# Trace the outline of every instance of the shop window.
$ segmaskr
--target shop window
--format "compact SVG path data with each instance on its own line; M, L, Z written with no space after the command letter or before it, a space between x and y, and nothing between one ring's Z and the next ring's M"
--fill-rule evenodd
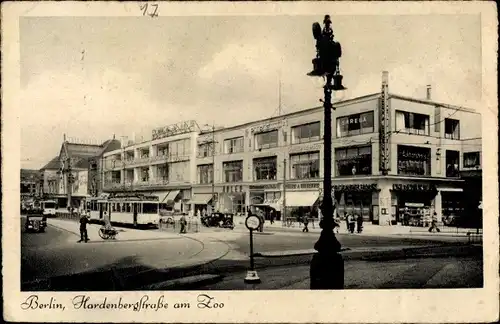
M413 113L401 111L396 111L396 132L409 134L422 135L429 135L429 116L423 114Z
M361 134L374 133L374 111L351 115L337 118L337 137L341 137L357 135Z
M277 157L266 157L264 158L254 159L253 162L254 176L254 180L276 180L277 170Z
M480 152L466 152L468 153L463 153L463 167L466 168L479 168L480 166Z
M459 120L452 119L446 118L445 121L445 138L449 139L458 140L460 139L460 133Z
M371 164L372 166L371 150L371 146L356 146L354 147L340 148L335 150L336 172L336 176L345 176L366 175L370 175L372 172Z
M292 144L304 143L316 141L320 141L320 122L313 122L315 123L310 123L292 127Z
M236 138L228 139L224 140L224 152L225 154L229 154L243 152L244 150L244 137L238 137Z
M291 175L291 179L300 179L319 178L319 152L313 152L309 153L290 155Z
M459 177L459 153L458 151L446 150L446 177Z
M398 174L405 175L420 175L431 176L431 157L430 148L419 147L415 146L410 146L398 145Z
M243 177L242 178L243 172L243 161L232 161L230 162L224 162L223 164L223 168L224 172L225 182L241 182Z
M279 146L278 145L278 130L274 130L272 131L260 133L255 135L255 149L258 150L271 148Z
M203 184L208 184L213 182L213 164L207 164L205 165L198 165L198 183Z

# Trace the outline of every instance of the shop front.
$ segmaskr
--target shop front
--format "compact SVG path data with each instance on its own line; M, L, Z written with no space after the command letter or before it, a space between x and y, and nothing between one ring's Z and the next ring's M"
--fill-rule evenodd
M333 189L335 198L335 203L337 207L337 214L341 217L346 217L346 215L351 214L357 216L362 216L364 222L365 221L374 222L374 214L372 208L374 194L376 197L377 189L377 183L359 183L357 184L337 184L333 185Z
M432 220L432 215L436 208L436 196L438 192L434 184L424 183L393 183L391 193L392 199L391 208L392 224L400 223L406 226L428 226Z
M237 215L241 215L245 213L246 200L246 196L243 185L226 185L219 189L220 193L218 193L218 200L216 206L216 210L221 211L219 212L229 213Z
M308 218L317 219L319 218L319 199L321 195L321 186L320 182L301 182L299 183L287 183L286 188L286 202L285 200L286 207L285 218L290 218L294 220L299 220L303 217L308 215Z
M252 213L256 213L261 210L264 216L265 220L281 220L282 202L282 192L280 191L281 185L273 183L275 184L251 185L249 187L249 208Z

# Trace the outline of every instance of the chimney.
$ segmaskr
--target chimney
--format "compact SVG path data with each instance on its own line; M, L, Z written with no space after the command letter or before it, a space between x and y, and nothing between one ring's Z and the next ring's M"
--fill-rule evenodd
M64 132L63 137L63 141L66 142L66 135Z
M430 84L429 83L426 87L426 98L427 100L431 100L432 98L431 94L432 88Z

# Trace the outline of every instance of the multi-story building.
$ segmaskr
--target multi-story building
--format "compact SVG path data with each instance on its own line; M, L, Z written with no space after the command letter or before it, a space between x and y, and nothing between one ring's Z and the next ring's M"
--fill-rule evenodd
M324 166L323 128L324 124L323 107L316 107L289 114L207 132L197 132L194 122L186 123L194 127L170 127L184 130L180 132L164 131L161 139L153 133L153 140L135 144L105 154L105 189L116 191L147 191L159 195L161 201L176 204L175 209L185 211L192 208L202 210L214 203L216 209L235 213L242 212L250 205L268 206L276 211L279 218L285 204L287 215L301 209L316 215L318 202L322 194L322 178ZM381 92L334 103L332 130L332 163L334 196L339 214L352 213L362 215L364 220L383 225L394 224L403 220L402 214L431 214L436 211L439 221L444 214L463 210L464 182L459 172L480 162L481 132L481 115L473 110L432 101L430 87L422 100L389 93L387 77L384 73Z
M42 195L44 199L48 199L55 198L58 192L58 180L59 178L57 173L60 167L59 156L56 156L43 167L39 170L40 172Z
M58 200L58 206L63 208L71 206L76 207L83 206L83 203L87 197L96 196L102 191L99 174L102 174L101 167L102 155L109 150L113 150L120 147L120 142L114 139L108 140L101 144L89 144L84 141L67 139L64 134L63 142L58 156L49 162L45 167L40 170L44 176L44 189L46 193L45 197Z
M36 170L25 169L21 169L20 176L20 187L21 201L31 200L39 198L41 193L39 172Z
M124 140L120 149L107 152L103 156L104 172L103 176L104 192L110 193L127 192L140 192L146 194L158 196L162 209L172 209L180 211L189 211L188 203L191 199L191 187L195 182L195 166L196 139L199 133L198 125L193 121L188 121L154 129L152 133L152 140L140 142Z

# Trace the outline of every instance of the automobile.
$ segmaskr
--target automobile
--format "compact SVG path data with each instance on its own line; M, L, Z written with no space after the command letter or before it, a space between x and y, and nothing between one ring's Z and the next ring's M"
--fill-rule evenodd
M45 231L45 229L47 226L47 217L40 213L41 214L28 214L26 217L25 228L25 232L37 232L41 233Z

